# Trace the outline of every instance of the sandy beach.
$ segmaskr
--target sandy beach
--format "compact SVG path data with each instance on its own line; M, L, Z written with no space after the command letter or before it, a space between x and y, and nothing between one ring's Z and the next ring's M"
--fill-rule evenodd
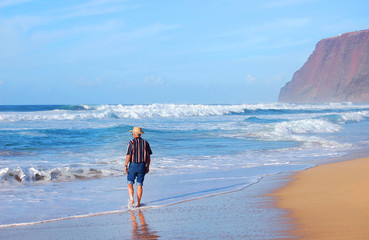
M322 165L299 172L292 177L292 181L272 195L277 197L279 200L277 204L280 208L288 210L295 226L290 233L291 235L301 237L301 239L356 239L369 239L369 158L361 158L353 160Z

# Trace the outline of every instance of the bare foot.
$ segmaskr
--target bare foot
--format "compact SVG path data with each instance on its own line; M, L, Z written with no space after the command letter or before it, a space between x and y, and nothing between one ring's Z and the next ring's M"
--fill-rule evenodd
M136 207L140 207L141 206L140 203L138 203L134 206Z

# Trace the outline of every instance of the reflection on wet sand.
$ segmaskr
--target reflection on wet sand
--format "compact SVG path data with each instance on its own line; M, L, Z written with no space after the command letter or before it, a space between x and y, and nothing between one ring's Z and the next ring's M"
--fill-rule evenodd
M152 231L149 227L145 220L145 218L141 210L137 210L139 211L130 211L131 218L132 224L132 239L159 239L159 236L158 236L156 231ZM138 222L137 220L136 213L138 213Z

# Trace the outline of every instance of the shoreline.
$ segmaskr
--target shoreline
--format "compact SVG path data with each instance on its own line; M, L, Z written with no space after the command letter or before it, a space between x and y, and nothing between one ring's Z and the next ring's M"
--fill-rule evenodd
M109 212L109 214L95 214L69 218L61 221L48 221L30 225L23 225L0 228L0 238L23 239L23 235L32 235L31 239L48 239L48 237L57 235L62 239L86 238L93 239L99 239L107 237L111 239L131 239L146 231L152 234L152 239L167 238L185 238L196 232L201 232L201 236L194 237L194 239L218 239L222 238L235 239L304 239L305 235L307 239L369 239L368 231L356 231L356 235L345 236L338 231L342 238L329 232L323 227L323 235L315 234L316 227L311 227L309 231L302 231L300 217L293 212L290 205L280 205L285 199L280 193L292 186L300 179L300 175L323 168L319 171L322 175L331 177L327 172L334 166L364 159L368 168L361 169L364 173L369 172L369 158L362 158L350 161L347 156L340 159L330 160L324 164L302 170L298 170L294 172L288 172L267 176L257 183L238 191L218 195L195 200L185 201L179 204L170 205L157 208L151 208L135 209L131 211L120 210ZM314 190L317 186L324 185L321 180L316 179L317 183L312 180ZM305 204L297 199L297 207L307 208ZM287 200L295 199L296 193L286 197ZM363 222L365 230L369 228L365 218ZM315 204L312 209L308 208L310 212L316 208ZM309 199L304 195L304 200ZM369 176L366 182L369 184ZM369 214L363 216L368 218ZM350 221L345 219L344 223ZM346 180L346 176L341 177ZM174 224L183 226L174 226Z
M262 179L258 184L254 184L242 190L167 206L158 208L135 209L131 211L63 220L27 226L16 226L0 229L0 239L24 239L24 235L31 239L50 239L51 235L58 239L161 239L251 239L255 240L276 239L283 239L290 238L286 234L290 226L284 210L273 207L274 199L265 194L286 185L286 174L268 176Z
M290 219L292 229L288 231L289 235L304 239L369 239L369 162L369 157L362 157L349 160L328 163L304 170L300 171L288 178L290 181L284 186L268 195L274 197L276 206L281 209L288 211L287 217Z

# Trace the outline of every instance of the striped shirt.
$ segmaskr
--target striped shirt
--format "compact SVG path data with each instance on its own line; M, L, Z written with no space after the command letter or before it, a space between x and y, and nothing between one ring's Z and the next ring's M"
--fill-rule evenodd
M137 163L142 162L147 162L147 157L151 155L152 153L149 143L145 140L140 137L139 137L132 139L128 144L127 151L127 155L131 155L131 162Z

